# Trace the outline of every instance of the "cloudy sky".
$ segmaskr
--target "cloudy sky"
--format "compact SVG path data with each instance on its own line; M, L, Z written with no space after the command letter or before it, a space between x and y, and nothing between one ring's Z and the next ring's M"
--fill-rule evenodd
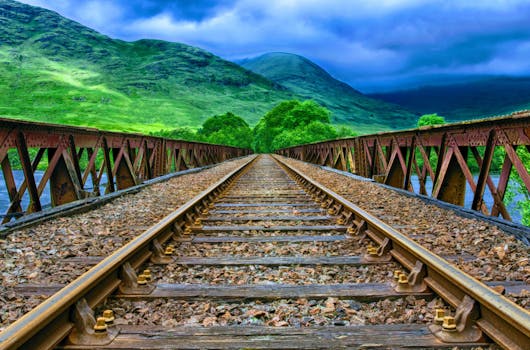
M153 38L186 43L206 49L226 59L233 60L256 56L268 52L289 52L305 56L319 64L334 76L365 92L414 87L420 85L457 81L492 75L530 75L530 0L217 0L25 0L21 2L48 8L112 37L127 40Z

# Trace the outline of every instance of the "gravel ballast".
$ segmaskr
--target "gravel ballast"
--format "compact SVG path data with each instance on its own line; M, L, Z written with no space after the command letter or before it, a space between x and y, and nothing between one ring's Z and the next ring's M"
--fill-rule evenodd
M0 264L2 268L0 274L0 330L14 321L43 301L46 297L20 297L11 288L20 284L44 284L69 283L91 267L64 263L63 259L70 257L106 256L122 246L202 191L245 162L249 158L244 158L225 162L197 173L187 174L145 187L136 193L126 194L94 210L68 217L62 217L27 228L11 232L8 236L0 240Z

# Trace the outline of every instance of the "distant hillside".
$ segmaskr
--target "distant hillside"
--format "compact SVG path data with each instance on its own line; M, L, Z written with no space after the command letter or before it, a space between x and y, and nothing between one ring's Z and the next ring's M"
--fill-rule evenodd
M368 97L344 83L335 79L319 66L307 59L297 55L285 53L269 53L256 58L244 60L239 62L242 66L271 80L286 87L295 93L306 98L311 98L330 109L333 114L333 122L341 124L346 124L362 131L369 131L405 128L413 126L419 116L399 106Z
M412 90L399 91L379 94L371 94L372 97L399 104L407 108L424 113L438 113L450 121L460 121L510 113L517 110L530 109L530 77L520 78L501 77L467 83L463 83L441 86L427 86Z
M134 42L115 40L65 18L54 12L8 0L0 0L0 116L69 124L94 126L107 129L146 132L179 126L199 126L207 117L231 111L242 116L251 123L255 123L260 117L281 100L294 98L294 94L265 78L203 50L183 44L152 40L142 40Z

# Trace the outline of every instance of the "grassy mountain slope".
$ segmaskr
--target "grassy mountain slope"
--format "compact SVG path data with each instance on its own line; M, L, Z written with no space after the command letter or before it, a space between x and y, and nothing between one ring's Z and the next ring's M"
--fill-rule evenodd
M346 84L335 79L319 66L307 59L297 55L285 53L269 53L256 58L244 60L240 62L242 66L264 76L269 79L288 88L295 93L306 98L311 98L330 109L333 114L334 123L349 125L360 131L372 131L394 129L410 127L414 125L418 116L397 105L388 103L368 97Z
M400 91L370 95L390 102L399 104L422 113L438 113L450 121L459 121L505 114L524 109L530 109L530 77L522 78L495 78L472 82L440 86L427 86L412 90Z
M142 40L134 42L115 40L63 17L54 12L8 0L0 0L0 116L67 124L91 126L114 130L146 132L179 126L197 127L209 116L231 111L242 116L251 123L255 123L260 117L281 100L293 98L293 94L282 87L233 63L224 60L206 51L183 44L152 40Z

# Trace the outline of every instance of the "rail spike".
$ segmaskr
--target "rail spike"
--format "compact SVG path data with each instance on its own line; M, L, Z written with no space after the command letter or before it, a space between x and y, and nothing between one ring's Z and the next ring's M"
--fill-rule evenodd
M138 277L135 271L129 262L127 262L122 265L121 278L122 282L119 287L120 292L123 294L137 295L141 295L150 294L155 288L153 285L145 284L142 285L138 283Z
M428 287L425 283L424 278L426 275L426 269L423 263L418 260L413 268L410 272L408 276L402 274L398 279L398 283L395 289L397 292L404 293L419 293L427 291Z
M443 325L433 324L429 326L430 331L438 338L444 342L449 343L461 343L484 342L484 337L483 332L475 325L475 321L480 317L479 309L475 301L466 294L456 310L454 320L456 327L453 326L452 329L448 329L445 324Z
M171 257L166 255L164 249L160 243L157 239L153 239L152 244L151 250L152 254L150 258L150 261L155 264L163 265L171 263L173 260Z
M392 243L389 238L385 238L381 244L377 249L373 248L373 251L369 250L368 253L363 256L363 259L370 262L389 262L392 258L390 251L392 248Z
M115 339L119 332L119 329L115 326L107 326L105 331L99 331L95 330L96 321L93 311L87 303L86 299L82 298L76 304L73 311L72 316L74 324L74 328L67 338L66 342L71 345L96 346L101 346L110 344Z

